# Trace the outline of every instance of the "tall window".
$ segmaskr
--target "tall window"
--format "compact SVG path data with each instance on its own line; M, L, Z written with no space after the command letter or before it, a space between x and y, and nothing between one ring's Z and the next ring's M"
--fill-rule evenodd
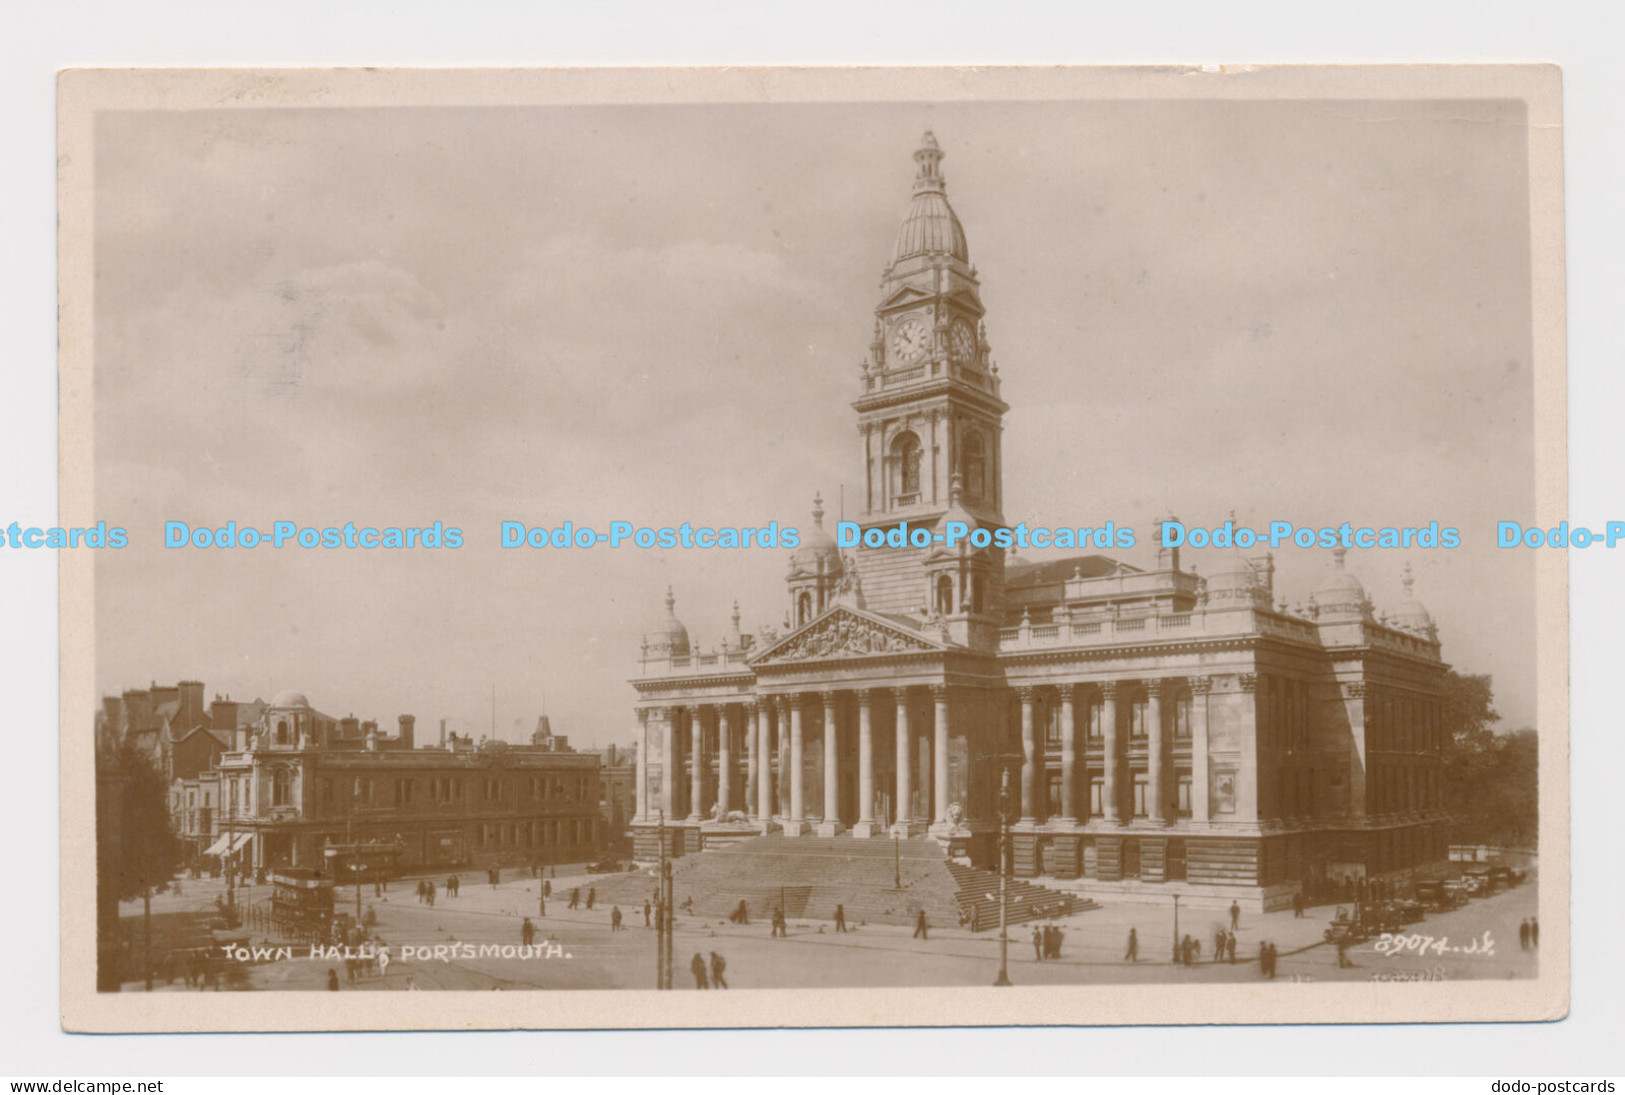
M275 740L276 744L283 745L290 743L290 739L288 722L284 719L279 719L277 725L276 736Z
M1188 773L1180 773L1177 779L1177 814L1181 817L1189 817L1192 813L1191 795L1192 791L1192 776Z
M1179 742L1188 742L1191 737L1191 708L1192 700L1189 693L1181 692L1174 703L1174 739Z
M1149 815L1150 795L1149 778L1147 773L1137 771L1133 776L1133 817L1145 817Z
M944 574L939 576L936 582L936 610L939 615L953 615L953 581L950 575Z
M1062 812L1062 783L1061 772L1048 773L1047 786L1047 817L1060 817Z
M1088 707L1086 734L1086 740L1092 743L1098 743L1103 739L1105 706L1103 698L1097 692Z
M985 444L979 432L971 430L966 433L962 469L964 487L969 496L975 499L981 499L985 496L987 487L986 457Z
M1098 777L1089 779L1089 812L1091 817L1104 817L1104 782L1103 778Z
M918 496L921 488L921 447L918 438L911 432L905 431L897 436L892 445L892 452L897 468L897 501L903 501L905 497L911 501Z
M1144 692L1135 694L1130 706L1131 717L1130 726L1130 736L1132 740L1144 740L1148 733L1148 700Z

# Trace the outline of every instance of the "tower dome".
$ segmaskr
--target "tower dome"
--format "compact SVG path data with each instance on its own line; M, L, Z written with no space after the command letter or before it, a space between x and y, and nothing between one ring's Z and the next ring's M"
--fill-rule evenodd
M1398 605L1389 622L1399 628L1424 634L1431 638L1436 635L1436 624L1428 609L1417 599L1413 591L1414 581L1411 565L1407 563L1404 569L1402 582L1405 592L1405 599Z
M932 132L928 129L914 155L918 168L909 211L897 235L892 256L893 265L916 256L931 254L945 254L968 264L968 246L962 225L947 200L940 165L943 155Z
M645 634L644 639L647 655L653 657L686 657L691 651L690 637L686 628L674 615L675 596L669 586L665 598L665 615Z
M1370 618L1371 606L1363 585L1345 566L1346 549L1340 547L1333 550L1333 564L1331 570L1314 593L1314 599L1319 608L1319 618L1340 617L1355 619Z
M273 708L309 708L310 704L306 696L300 692L289 690L285 690L274 695L269 706Z
M841 556L836 541L823 527L824 510L820 493L815 495L812 513L814 527L801 535L799 545L791 555L791 573L827 573L838 571L841 566Z

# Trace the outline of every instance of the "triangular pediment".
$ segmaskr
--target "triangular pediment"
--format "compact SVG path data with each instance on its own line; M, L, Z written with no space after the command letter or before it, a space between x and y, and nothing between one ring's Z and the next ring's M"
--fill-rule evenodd
M878 309L882 311L889 311L925 300L934 298L934 294L918 287L910 285L903 285L884 300Z
M904 625L874 613L838 604L814 620L786 636L751 659L751 665L879 656L903 653L941 652L951 648L946 644L929 639Z

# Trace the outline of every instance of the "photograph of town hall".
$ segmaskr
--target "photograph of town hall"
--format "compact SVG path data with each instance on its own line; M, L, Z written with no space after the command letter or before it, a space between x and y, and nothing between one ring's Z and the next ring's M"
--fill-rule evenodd
M270 111L263 123L291 152L244 146L260 184L237 179L206 118L132 119L106 130L107 162L207 196L147 244L115 219L111 306L138 309L142 250L201 240L211 217L254 212L346 165L326 221L274 228L324 273L267 280L268 313L228 299L206 344L250 355L268 338L288 375L247 372L162 426L260 406L214 444L286 427L252 467L339 502L465 469L469 510L414 511L467 529L465 549L348 567L344 588L281 556L189 558L162 578L134 552L97 566L108 606L123 583L162 582L177 615L108 615L97 635L126 677L103 679L97 719L98 987L105 991L752 988L1534 978L1540 973L1531 560L1494 552L1483 515L1528 516L1534 504L1526 153L1513 102L1381 104L1404 124L1374 128L1310 103L1053 103L639 107L493 112L467 128L429 111L338 119ZM495 547L495 518L794 525L797 545L773 550L564 552ZM474 251L442 250L385 180L394 157L437 198L482 225L535 205L501 235L546 221L559 235L527 240L536 295L503 286ZM97 360L108 452L182 483L211 483L194 442L121 423L170 391L111 345ZM1164 526L1262 528L1272 521L1462 527L1460 550L1166 545ZM404 358L402 389L355 384L322 429L308 423L303 386L345 353ZM604 425L567 432L568 461L545 426L508 450L487 438L535 416ZM371 181L391 223L346 224L351 173ZM991 533L1038 526L1075 530L1075 547L999 546ZM244 582L266 606L263 630L209 607ZM521 346L529 310L544 312L558 345ZM452 197L465 170L447 150L483 155L472 197ZM426 269L481 286L466 312ZM173 275L195 310L216 290L190 273ZM124 336L141 351L169 340L130 317ZM134 497L111 503L132 528L157 515ZM991 534L910 546L906 529ZM189 663L156 654L191 625ZM612 276L592 266L601 251L635 256ZM400 443L346 436L371 418ZM197 165L140 166L167 149Z

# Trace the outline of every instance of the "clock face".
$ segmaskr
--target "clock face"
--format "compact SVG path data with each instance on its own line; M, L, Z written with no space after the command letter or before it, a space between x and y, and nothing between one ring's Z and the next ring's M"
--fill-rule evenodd
M975 334L970 324L962 318L952 324L950 336L952 353L955 360L962 363L968 363L974 359L977 346Z
M912 318L899 325L893 332L892 350L903 362L912 363L921 359L928 349L929 329L925 323L917 318Z

